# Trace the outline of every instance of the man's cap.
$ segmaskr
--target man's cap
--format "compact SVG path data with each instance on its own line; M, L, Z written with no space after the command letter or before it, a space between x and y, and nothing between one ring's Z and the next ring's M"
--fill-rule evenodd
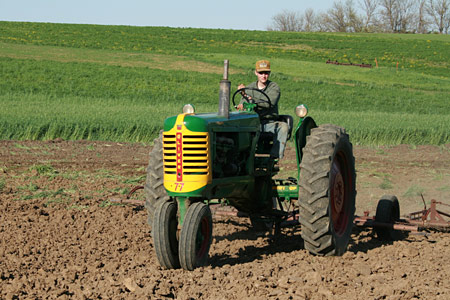
M269 72L271 71L270 66L270 62L266 60L261 60L256 62L256 71L258 72L269 71Z

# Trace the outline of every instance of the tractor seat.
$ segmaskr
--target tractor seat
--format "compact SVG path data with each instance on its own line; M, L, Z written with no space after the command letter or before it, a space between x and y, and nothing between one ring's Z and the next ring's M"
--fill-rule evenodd
M277 121L281 121L287 123L289 129L288 130L287 140L291 140L290 139L292 133L293 127L293 117L290 115L279 115Z
M257 152L258 154L265 153L269 153L271 148L272 148L274 134L271 132L261 132L260 135L258 143ZM288 127L288 132L287 139L288 141L291 137L292 132L293 128L293 117L289 115L279 115L276 121L283 122L287 123Z
M293 128L293 117L289 115L279 115L276 121L283 122L287 123L288 127L288 131L287 140L289 140L291 136ZM273 133L269 132L261 132L260 139L267 140L272 140L273 138Z

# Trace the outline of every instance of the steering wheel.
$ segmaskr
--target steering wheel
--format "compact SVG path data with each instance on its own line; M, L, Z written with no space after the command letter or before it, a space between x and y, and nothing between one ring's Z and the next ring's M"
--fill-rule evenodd
M268 103L269 105L269 109L271 109L273 105L272 104L269 97L266 93L259 89L255 88L244 87L244 88L239 89L233 94L232 98L232 102L234 107L237 107L235 100L235 96L239 93L241 93L244 98L247 102L256 104L259 108L258 103ZM263 95L266 99L259 99L257 100L247 98L249 97L245 94L245 90L249 90L256 91Z

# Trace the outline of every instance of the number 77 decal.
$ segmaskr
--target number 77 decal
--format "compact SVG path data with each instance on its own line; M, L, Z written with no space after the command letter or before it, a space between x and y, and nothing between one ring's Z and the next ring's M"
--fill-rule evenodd
M185 183L179 182L181 183L177 182L175 184L175 191L179 191L181 192L183 188L184 184Z

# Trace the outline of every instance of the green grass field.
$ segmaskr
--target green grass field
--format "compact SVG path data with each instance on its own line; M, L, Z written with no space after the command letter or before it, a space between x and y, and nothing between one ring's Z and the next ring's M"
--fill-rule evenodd
M193 103L199 112L217 111L218 90L223 71L223 59L230 59L230 78L234 90L239 83L248 83L256 79L252 70L255 61L262 58L271 60L273 72L271 79L277 82L282 90L280 109L282 113L293 114L294 107L300 103L307 104L313 117L320 123L333 123L347 128L354 144L374 145L385 144L450 144L450 35L343 34L339 33L297 33L177 28L81 25L7 22L0 23L0 139L82 139L145 142L151 142L161 128L165 117L179 113L184 103ZM379 68L329 65L325 63L328 59L344 62L379 64Z

